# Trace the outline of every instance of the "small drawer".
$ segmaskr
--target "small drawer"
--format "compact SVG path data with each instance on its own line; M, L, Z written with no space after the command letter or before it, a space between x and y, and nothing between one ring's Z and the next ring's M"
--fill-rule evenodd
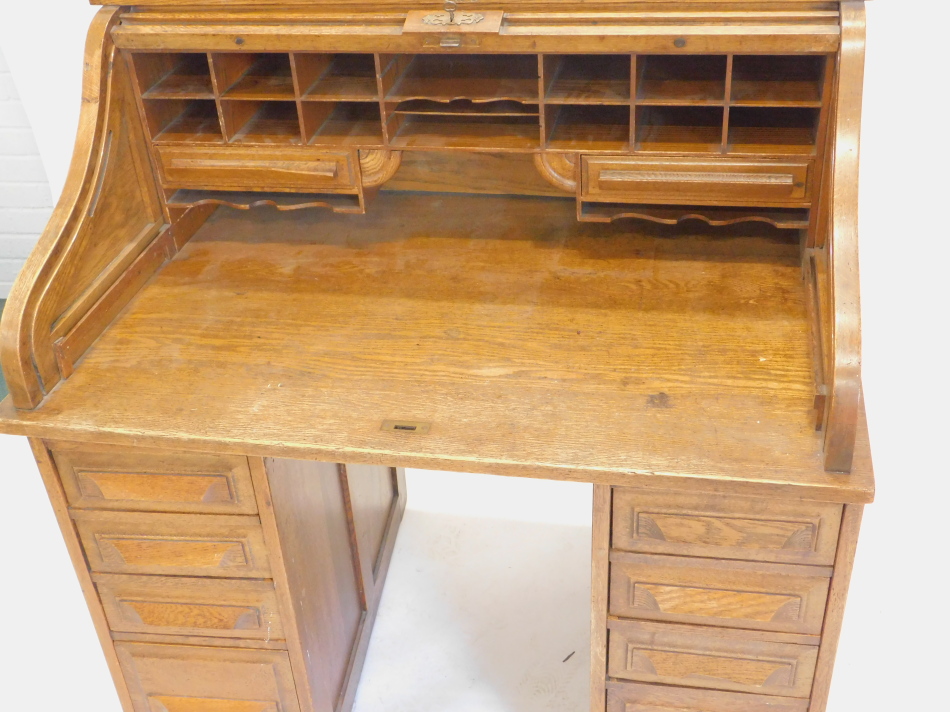
M94 574L94 579L111 629L116 632L202 636L268 640L284 640L284 634L280 620L274 584L268 580L230 580L202 578Z
M177 453L159 450L141 450L118 447L49 443L70 505L75 508L92 509L154 511L192 513L253 514L258 512L246 457L235 456Z
M118 642L115 647L132 700L134 712L300 712L288 654L280 651Z
M610 620L609 625L608 675L613 678L649 683L804 698L809 698L818 654L817 637L795 636L779 633L706 628L637 621Z
M255 190L305 192L356 192L357 175L349 152L290 147L284 148L249 148L230 146L226 147L157 147L159 167L163 184L167 187L219 190Z
M644 159L632 157L584 157L582 161L581 199L597 202L622 202L648 204L707 205L725 204L754 206L759 205L808 205L811 192L811 161L745 160Z
M618 682L609 682L607 686L607 712L807 712L809 700L709 690Z
M803 564L833 565L843 507L837 504L768 500L750 497L687 493L668 493L628 488L613 488L612 545L615 549L637 552Z
M632 554L613 551L610 555L610 613L615 616L671 622L774 631L814 635L820 634L831 572L830 567L800 566Z
M216 515L130 513L71 510L91 569L95 572L192 576L266 578L270 576L270 566L259 520L255 517Z

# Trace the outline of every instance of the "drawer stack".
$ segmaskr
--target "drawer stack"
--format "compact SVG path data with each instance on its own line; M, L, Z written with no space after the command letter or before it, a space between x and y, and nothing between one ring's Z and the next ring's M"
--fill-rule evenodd
M614 487L612 501L607 654L607 712L654 712L685 707L696 712L777 712L806 712L811 693L842 515L842 505L796 501L788 502L733 496L657 492Z
M52 448L75 525L105 613L136 712L186 712L214 709L295 712L299 709L277 598L247 459L239 456L182 454L56 443Z

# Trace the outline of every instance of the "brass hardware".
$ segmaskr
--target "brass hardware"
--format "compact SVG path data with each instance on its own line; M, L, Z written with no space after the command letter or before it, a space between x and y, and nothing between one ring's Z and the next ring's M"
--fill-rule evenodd
M420 434L428 434L432 423L420 421L384 420L379 430Z
M445 4L445 12L427 14L422 18L422 22L427 25L448 26L477 25L485 19L485 15L480 13L466 12L457 13L457 0L447 0Z
M446 48L455 48L460 47L462 43L462 39L460 35L445 35L440 38L439 46Z

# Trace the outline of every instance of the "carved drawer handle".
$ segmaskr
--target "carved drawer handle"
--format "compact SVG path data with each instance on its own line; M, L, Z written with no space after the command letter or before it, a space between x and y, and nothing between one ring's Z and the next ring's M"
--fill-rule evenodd
M790 174L727 173L683 172L657 172L621 170L602 170L600 174L600 182L629 182L704 183L720 183L758 185L795 185L795 177Z
M237 169L259 169L272 170L291 174L332 179L338 178L340 165L336 162L320 161L275 161L263 163L222 159L200 159L174 158L171 163L171 167L186 169L222 169L226 170Z

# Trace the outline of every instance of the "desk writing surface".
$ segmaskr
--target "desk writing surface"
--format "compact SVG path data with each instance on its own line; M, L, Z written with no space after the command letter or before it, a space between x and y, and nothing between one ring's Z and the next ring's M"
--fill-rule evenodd
M382 193L365 216L334 215L325 211L220 210L150 283L37 411L16 413L5 403L2 425L63 438L95 434L96 440L150 444L166 439L186 448L276 455L631 484L636 473L733 480L767 491L776 484L790 486L798 496L864 501L871 496L870 467L860 459L851 475L824 473L814 422L814 375L797 241L765 225L745 225L718 232L700 227L669 229L626 220L611 226L576 223L573 201L540 198ZM384 419L430 423L429 433L382 431Z

